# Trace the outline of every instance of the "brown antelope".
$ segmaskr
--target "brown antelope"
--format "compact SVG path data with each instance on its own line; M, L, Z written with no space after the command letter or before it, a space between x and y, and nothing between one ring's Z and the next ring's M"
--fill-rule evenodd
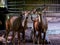
M45 43L45 39L46 33L48 27L46 17L44 18L42 14L40 13L36 14L39 15L36 19L33 20L32 18L33 23L34 33L34 38L33 42L35 42L36 32L37 30L38 32L38 38L39 42L37 43L42 43L42 42L43 41L44 44ZM43 39L43 40L42 39L42 32L44 34ZM46 21L43 21L44 20Z
M23 20L25 21L23 21L21 16L23 15L18 16L14 16L7 20L6 23L6 39L7 41L8 34L10 31L11 29L13 32L12 40L13 44L14 45L15 45L14 40L15 32L18 32L18 45L20 44L20 38L21 40L20 36L20 32L22 32L23 36L22 36L25 43L25 30L27 27L27 22L28 16L27 18L28 13L27 11L26 18ZM25 22L23 23L24 25L23 27L22 22Z

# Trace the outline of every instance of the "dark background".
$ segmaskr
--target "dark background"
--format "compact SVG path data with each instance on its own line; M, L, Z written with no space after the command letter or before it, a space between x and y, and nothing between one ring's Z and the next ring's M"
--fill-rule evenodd
M6 16L4 14L0 14L0 21L2 21L2 24L0 26L0 30L5 30L5 22Z
M5 25L6 15L8 12L7 8L5 7L0 7L0 20L2 23L2 25L0 25L0 30L5 30Z

